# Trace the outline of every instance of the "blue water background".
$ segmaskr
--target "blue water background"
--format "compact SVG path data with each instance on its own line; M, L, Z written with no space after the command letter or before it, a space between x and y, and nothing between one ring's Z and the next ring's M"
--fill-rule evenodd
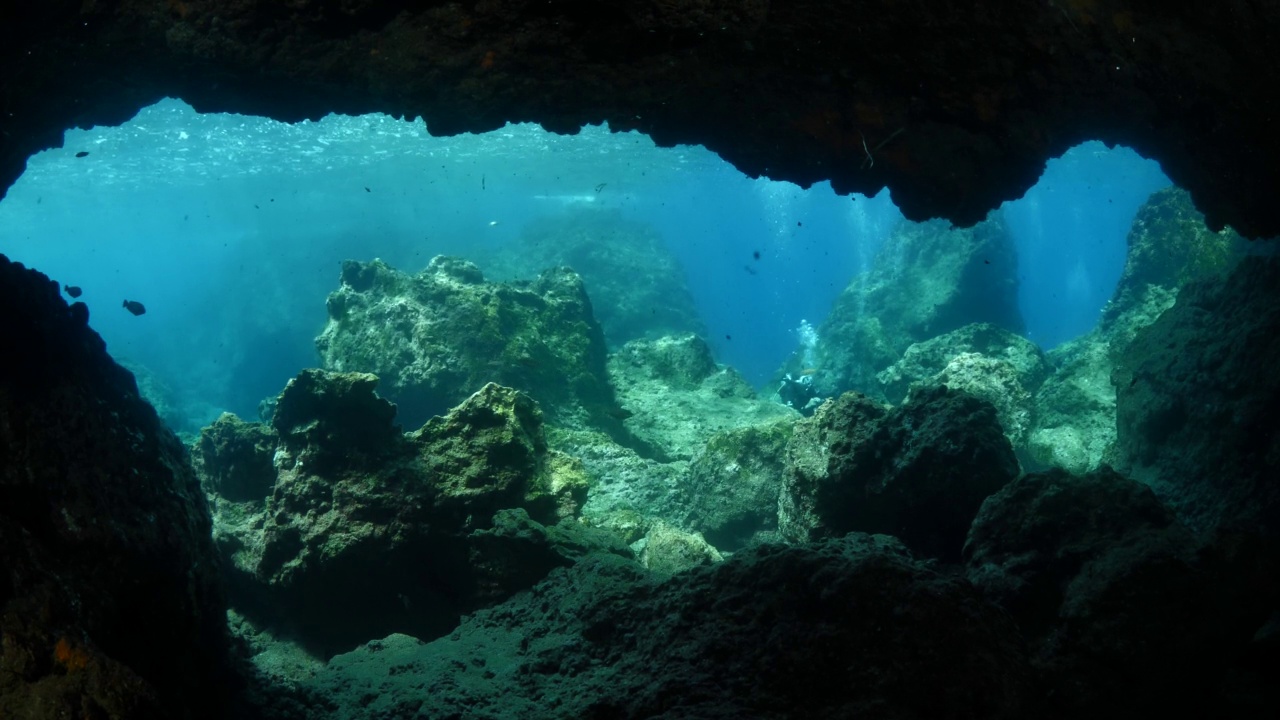
M260 399L276 393L299 369L318 364L312 341L325 324L325 295L336 288L341 260L381 258L406 271L418 271L437 253L471 256L511 241L532 218L582 207L610 207L656 226L683 267L718 361L733 366L760 387L797 346L796 329L804 319L817 326L852 276L868 268L885 239L901 219L887 192L873 198L836 196L825 183L806 190L789 183L747 178L702 147L658 148L644 135L591 127L576 136L557 136L524 124L477 136L430 138L420 123L380 116L334 117L291 125L236 115L198 115L182 102L167 100L145 109L123 127L68 131L64 147L35 155L0 207L0 252L83 289L93 325L114 355L152 370L191 409L192 423L206 422L224 409L253 418ZM1153 190L1168 184L1157 165L1128 151L1088 142L1050 163L1039 185L1003 209L1020 251L1021 304L1029 337L1046 349L1091 330L1123 267L1126 234L1136 209ZM124 299L144 301L147 315L135 318L120 306Z

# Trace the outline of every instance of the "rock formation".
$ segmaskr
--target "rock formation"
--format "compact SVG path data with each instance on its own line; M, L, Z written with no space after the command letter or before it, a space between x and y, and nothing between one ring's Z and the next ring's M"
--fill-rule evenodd
M0 255L0 334L6 341L0 360L0 602L0 717L215 718L227 709L230 660L219 560L211 538L209 512L183 446L140 396L133 376L111 359L101 338L89 328L86 306L64 303L57 283Z

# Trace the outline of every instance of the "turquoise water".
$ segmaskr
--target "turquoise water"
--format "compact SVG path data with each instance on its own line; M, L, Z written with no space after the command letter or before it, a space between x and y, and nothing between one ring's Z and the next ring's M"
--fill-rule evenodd
M749 179L701 147L658 148L644 135L587 127L577 136L557 136L525 124L485 134L432 139L419 123L382 116L333 117L290 125L254 117L197 114L180 101L167 100L145 109L123 127L68 131L64 147L38 154L0 205L0 252L84 290L93 325L116 357L147 369L183 401L196 428L225 409L253 418L258 401L275 393L301 368L316 365L313 340L325 323L325 296L337 286L340 261L380 257L396 267L417 272L436 254L471 256L502 249L533 219L578 208L611 208L656 227L681 266L717 357L762 387L798 345L802 320L818 325L848 280L868 267L900 217L887 191L873 198L836 196L825 183L808 189L765 179ZM1029 337L1046 349L1090 330L1122 270L1128 224L1149 193L1169 183L1156 165L1127 150L1088 142L1049 164L1041 183L1004 209L1020 255L1020 303ZM136 318L120 306L125 299L142 301L148 312Z

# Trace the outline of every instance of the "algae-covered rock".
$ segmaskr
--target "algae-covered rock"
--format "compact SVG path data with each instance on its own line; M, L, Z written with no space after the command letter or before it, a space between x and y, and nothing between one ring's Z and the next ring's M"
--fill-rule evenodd
M685 273L654 227L625 217L616 208L578 207L560 214L536 219L525 225L519 237L480 262L497 278L530 280L545 269L568 266L581 276L609 346L614 349L631 340L692 333L706 335L684 279Z
M694 335L631 342L609 357L608 370L620 403L629 415L623 422L627 430L669 458L687 460L700 450L711 436L724 430L787 418L798 418L796 411L771 401L760 399L748 383L732 369L716 365L707 342Z
M641 546L639 557L641 564L651 571L663 575L672 575L699 566L723 561L722 555L699 534L686 532L664 522L659 521L653 524L642 541L636 544Z
M769 423L728 430L712 436L690 463L686 484L689 500L688 526L702 532L709 542L721 550L732 551L746 545L755 537L775 534L777 529L778 499L786 466L786 448L798 418L788 418Z
M973 524L965 549L967 578L1013 615L1029 643L1032 663L1041 674L1044 688L1070 688L1069 692L1044 693L1058 717L1182 715L1190 708L1213 707L1228 668L1266 616L1267 607L1245 597L1256 593L1243 579L1229 580L1213 553L1202 553L1199 541L1147 487L1107 469L1079 477L1060 470L1024 475L987 499Z
M1137 213L1127 238L1128 248L1125 267L1112 299L1104 309L1101 325L1125 345L1137 330L1148 325L1173 302L1179 288L1199 279L1225 276L1248 252L1248 242L1228 227L1216 232L1209 230L1187 191L1173 186L1154 192ZM1126 319L1125 315L1137 313L1139 317Z
M328 299L329 323L316 341L325 369L378 374L384 395L397 404L403 421L414 426L451 408L490 381L528 393L556 423L573 426L590 425L617 430L617 409L605 374L605 342L580 278L567 268L550 269L524 286L486 282L478 268L465 260L439 256L417 275L404 274L377 260L368 263L344 262L341 285Z
M278 397L271 424L287 454L281 461L286 466L306 465L309 472L324 473L364 467L375 467L387 456L401 451L403 444L401 429L395 423L396 407L375 393L380 378L368 373L334 373L316 369L305 369L289 382Z
M415 448L422 471L433 480L437 510L465 526L488 522L493 513L503 508L527 508L536 519L553 522L576 515L586 495L587 477L579 462L548 450L538 405L526 394L490 383L445 416L432 418L421 429L407 436Z
M1280 552L1280 485L1277 481L1280 456L1280 377L1274 370L1280 362L1280 260L1254 258L1239 265L1226 281L1207 279L1181 289L1177 304L1141 333L1119 357L1113 377L1117 391L1117 455L1121 465L1137 479L1149 485L1176 510L1182 520L1197 530L1262 535L1273 550Z
M1017 311L1017 265L1013 242L998 215L968 229L950 228L946 222L902 223L886 242L869 271L856 277L837 299L830 314L818 329L814 381L820 396L831 397L851 389L882 398L881 384L876 376L900 360L911 345L948 333L971 323L988 323L1013 332L1020 332L1024 325Z
M788 447L788 467L780 503L779 530L793 542L840 535L854 531L887 534L900 538L914 553L956 562L969 526L983 500L1014 478L1020 469L991 403L945 387L931 387L913 394L906 404L890 410L861 395L849 393L825 403L812 418L798 422Z
M272 426L222 419L205 433L198 448L200 471L213 494L218 545L231 569L232 603L248 617L286 629L313 652L324 655L397 630L432 638L452 628L461 614L502 599L538 580L551 569L592 551L631 553L621 543L572 522L585 499L588 477L580 462L548 448L538 405L524 393L490 383L447 414L405 436L394 424L394 406L374 394L375 375L308 370L296 377L280 396ZM246 491L222 497L223 488L263 487L262 462L269 455L275 462L270 494L264 499Z
M582 519L593 526L609 529L630 544L645 534L655 518L678 524L687 516L689 504L688 492L684 482L688 472L688 462L681 460L663 462L641 456L633 450L620 445L601 432L553 430L550 435L553 446L581 463L589 479L590 490L582 511Z
M1031 422L1032 414L1031 396L1023 387L1018 370L1008 361L989 357L975 353L964 353L953 358L943 370L933 377L912 388L914 393L919 387L944 385L952 389L962 391L988 402L996 409L998 419L1007 437L1016 450L1023 445Z
M1139 210L1127 237L1128 251L1124 272L1094 331L1048 353L1055 370L1035 394L1035 419L1028 439L1027 456L1039 467L1061 467L1076 473L1091 471L1108 459L1116 437L1115 389L1109 378L1134 337L1174 305L1183 283L1200 278L1221 277L1246 256L1245 241L1228 229L1218 233L1210 232L1185 191L1173 187L1155 192Z
M991 359L1005 361L1016 371L1019 385L1028 392L1034 392L1051 371L1043 352L1032 342L1021 336L989 323L971 323L951 332L913 344L907 348L901 359L876 375L884 396L891 403L902 402L913 383L921 382L939 375L958 355L975 353Z
M1093 336L1088 336L1056 348L1050 355L1059 367L1034 396L1034 422L1027 439L1026 454L1035 468L1059 467L1078 475L1092 471L1108 456L1115 441L1115 390L1111 382L1113 363L1106 345Z
M191 451L193 464L198 475L206 485L205 491L234 502L256 501L263 502L270 495L276 480L276 471L273 463L278 437L271 429L259 423L244 422L233 414L225 413L202 431Z

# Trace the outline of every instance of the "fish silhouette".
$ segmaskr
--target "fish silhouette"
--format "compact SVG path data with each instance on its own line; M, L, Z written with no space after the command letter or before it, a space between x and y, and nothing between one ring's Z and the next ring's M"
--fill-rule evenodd
M124 300L123 307L136 317L145 314L146 310L143 304L137 301Z

